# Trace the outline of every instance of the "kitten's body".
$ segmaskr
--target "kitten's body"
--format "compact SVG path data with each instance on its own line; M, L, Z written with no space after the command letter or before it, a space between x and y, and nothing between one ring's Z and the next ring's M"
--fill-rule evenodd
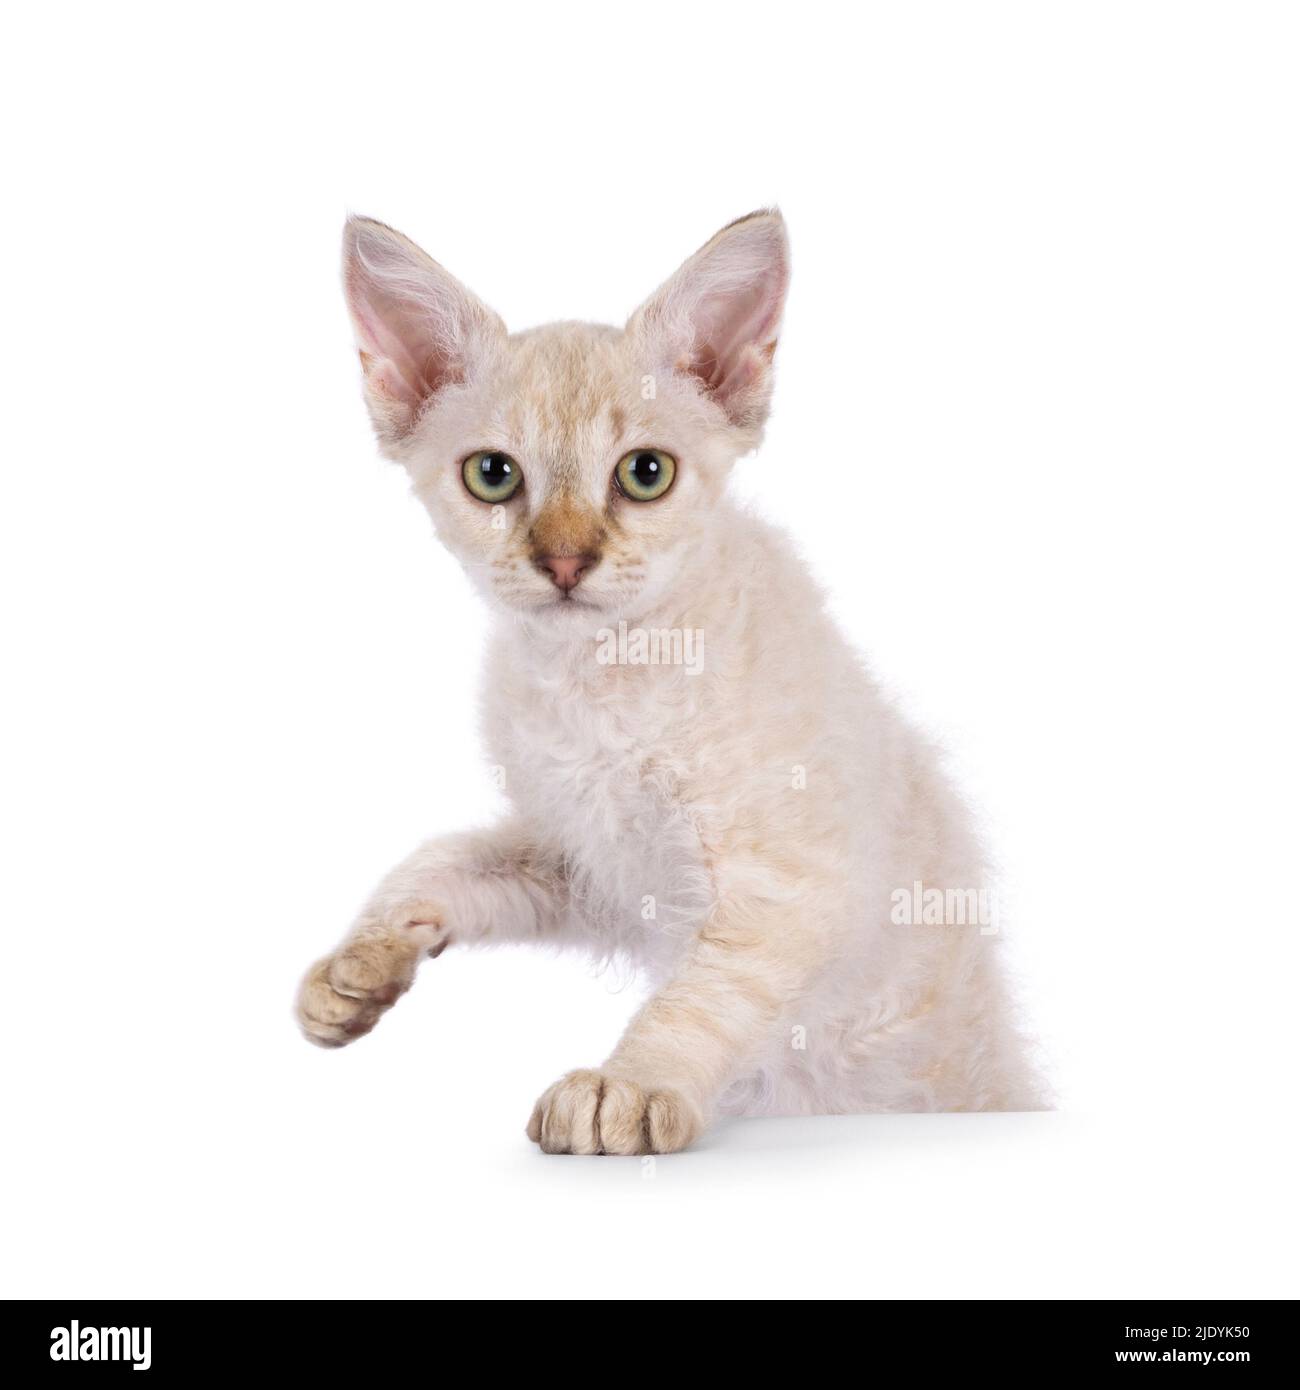
M418 951L491 938L566 940L640 964L656 989L602 1069L568 1076L539 1101L529 1132L552 1152L632 1152L681 1148L712 1115L1034 1107L1039 1101L1004 999L993 938L974 925L898 925L890 921L892 894L914 885L980 889L984 873L965 810L938 773L933 753L885 702L822 610L821 597L782 537L732 504L723 484L733 458L757 442L770 386L770 350L784 286L784 234L769 214L723 231L622 331L563 324L506 339L475 301L452 304L469 346L427 328L457 292L440 280L420 302L421 337L411 352L381 330L395 321L410 344L411 319L394 310L393 286L412 294L408 242L383 240L357 252L368 278L349 280L376 421L387 450L406 465L442 536L499 608L484 684L484 735L516 814L494 830L432 842L390 875L343 948L308 975L300 1011L310 1037L337 1044L368 1028L411 980ZM524 468L523 501L491 535L450 465L480 447L508 451ZM702 661L612 665L597 656L600 639L621 622L643 631L699 634ZM653 444L678 458L678 480L661 500L630 506L607 486L610 459ZM597 556L584 578L558 600L535 573L548 554ZM444 359L468 364L412 388L410 366L435 340Z

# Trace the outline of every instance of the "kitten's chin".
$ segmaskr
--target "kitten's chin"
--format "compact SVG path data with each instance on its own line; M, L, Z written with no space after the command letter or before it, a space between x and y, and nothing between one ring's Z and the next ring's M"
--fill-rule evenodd
M590 599L571 595L567 597L544 600L529 609L541 622L549 621L559 623L586 622L604 611L604 605Z
M611 610L610 606L597 600L576 594L547 598L512 609L517 614L521 613L528 623L542 633L558 635L589 636L607 623Z

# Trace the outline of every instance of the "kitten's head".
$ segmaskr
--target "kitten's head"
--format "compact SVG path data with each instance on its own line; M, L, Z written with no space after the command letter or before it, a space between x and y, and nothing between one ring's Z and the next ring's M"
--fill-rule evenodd
M779 212L755 213L724 228L633 314L624 329L564 322L511 335L496 315L403 235L369 219L350 218L345 231L343 275L364 369L366 398L383 450L406 466L443 540L488 598L540 625L590 630L593 620L639 616L678 585L705 581L710 531L728 470L759 441L771 391L772 362L788 275L788 245Z

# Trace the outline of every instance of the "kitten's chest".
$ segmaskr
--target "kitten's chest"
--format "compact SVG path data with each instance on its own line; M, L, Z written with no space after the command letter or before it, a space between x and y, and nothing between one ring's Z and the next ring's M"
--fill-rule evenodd
M489 710L488 742L501 769L507 795L543 838L563 856L589 909L638 927L691 915L700 887L704 859L690 810L681 797L682 729L688 727L695 695L670 673L596 670L557 674L516 671L502 681Z

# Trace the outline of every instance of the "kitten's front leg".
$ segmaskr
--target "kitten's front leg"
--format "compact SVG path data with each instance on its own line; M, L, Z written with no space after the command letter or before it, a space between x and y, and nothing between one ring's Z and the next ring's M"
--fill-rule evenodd
M793 904L745 901L722 905L711 917L679 974L644 1005L605 1064L598 1070L572 1072L555 1084L538 1100L527 1128L528 1136L549 1153L606 1154L667 1153L685 1148L703 1131L719 1093L765 1045L823 967L827 951L806 913Z
M567 895L561 868L544 855L520 823L512 819L486 832L440 837L422 846L387 877L365 907L341 947L312 966L299 990L297 1017L307 1039L324 1046L341 1046L366 1033L411 985L421 958L438 956L449 944L495 939L525 940L545 935L563 916Z

